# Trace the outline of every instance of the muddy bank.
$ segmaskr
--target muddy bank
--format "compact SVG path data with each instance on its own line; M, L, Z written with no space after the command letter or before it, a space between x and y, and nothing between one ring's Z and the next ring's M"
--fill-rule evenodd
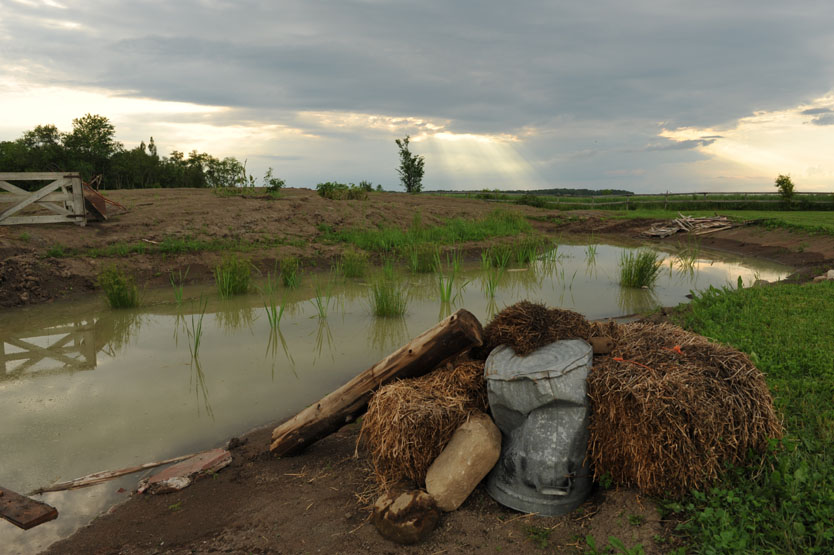
M299 256L308 269L328 268L345 246L321 241L324 230L394 225L406 228L419 211L424 225L438 224L452 217L479 218L498 208L516 210L529 217L535 230L554 236L564 233L603 240L607 238L674 244L686 240L678 237L648 241L638 235L654 221L614 219L604 212L562 212L469 199L398 193L372 193L366 201L336 201L323 199L310 190L296 189L286 190L280 199L219 197L210 190L158 189L105 192L131 210L85 228L69 225L0 226L0 309L81 296L96 291L96 277L105 265L116 263L137 277L140 287L168 287L169 272L190 267L188 278L190 283L210 283L213 268L228 250L157 254L132 253L118 258L89 253L114 245L152 247L169 238L238 243L238 250L264 272L273 268L275 261L287 256ZM812 272L834 262L834 238L758 228L741 228L701 237L702 246L771 260ZM494 240L463 245L474 258L479 250Z
M653 502L633 491L599 488L581 508L563 517L539 517L524 515L498 505L480 485L459 510L444 515L438 527L425 543L410 547L398 546L382 538L371 524L369 506L378 496L362 449L355 458L358 425L350 425L319 442L297 457L275 458L267 452L272 427L247 434L244 445L233 450L233 464L212 478L205 479L178 493L155 496L135 496L70 537L51 546L45 553L55 554L124 553L322 553L526 553L583 551L587 546L586 535L594 536L598 547L607 545L609 536L615 536L629 546L642 544L647 553L660 553L669 548L669 532L675 523L662 521Z

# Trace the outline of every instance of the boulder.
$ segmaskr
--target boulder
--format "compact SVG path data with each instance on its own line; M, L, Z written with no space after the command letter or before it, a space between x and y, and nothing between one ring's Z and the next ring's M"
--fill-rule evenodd
M198 454L183 461L173 465L147 478L142 479L139 483L137 492L154 494L169 493L183 489L191 484L195 479L218 471L231 463L232 457L228 450L218 448Z
M475 413L455 431L450 441L441 453L428 469L426 477L426 489L435 500L442 511L455 511L466 499L478 484L490 471L498 460L501 452L501 433L489 416L483 413Z
M433 498L427 493L420 490L413 490L402 493L387 493L378 499L374 506L373 513L373 524L383 537L399 544L413 544L425 539L436 526L439 520L440 512Z

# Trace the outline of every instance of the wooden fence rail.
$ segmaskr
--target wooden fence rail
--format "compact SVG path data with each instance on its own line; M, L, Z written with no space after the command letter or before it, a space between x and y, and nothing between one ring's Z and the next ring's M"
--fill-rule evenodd
M7 194L0 194L0 204L13 204L0 213L0 225L55 223L73 222L81 226L86 225L86 216L81 177L79 173L55 172L0 172L0 189L5 190ZM30 192L10 183L10 181L52 181L36 191ZM14 216L29 206L40 207L52 213L48 215L32 214Z

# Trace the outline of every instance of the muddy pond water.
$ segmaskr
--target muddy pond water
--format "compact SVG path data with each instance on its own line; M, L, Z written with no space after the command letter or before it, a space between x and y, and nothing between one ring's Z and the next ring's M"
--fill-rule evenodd
M265 424L283 420L340 385L456 309L465 307L485 323L496 311L523 298L580 312L590 319L618 317L687 301L689 291L742 283L749 287L756 279L779 280L791 271L787 267L702 251L688 259L671 252L660 252L665 261L658 281L652 289L620 288L618 263L624 247L561 244L556 257L522 268L512 267L501 275L491 297L487 274L477 263L465 264L455 283L452 303L441 304L437 275L399 273L409 292L407 312L403 318L376 318L371 313L368 295L370 279L332 279L329 274L304 274L299 289L278 291L286 306L278 331L272 333L260 292L222 301L212 287L185 288L183 303L176 305L172 289L143 292L141 309L111 311L99 296L72 303L56 303L8 311L0 315L0 485L24 493L49 484L100 471L121 468L223 445L229 438ZM87 489L45 494L39 498L59 508L60 518L25 533L0 520L0 549L5 553L32 553L67 535L128 495L143 474L136 474ZM329 290L327 316L322 319L315 302L316 284L320 292ZM193 334L205 306L198 356L192 357Z

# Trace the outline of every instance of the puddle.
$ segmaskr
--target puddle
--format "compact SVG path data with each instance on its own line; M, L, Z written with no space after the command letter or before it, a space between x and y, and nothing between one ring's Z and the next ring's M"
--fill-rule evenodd
M650 290L620 288L617 284L621 247L597 245L595 253L583 245L559 245L557 263L538 263L525 270L509 270L501 276L492 299L486 292L486 276L477 265L467 265L457 281L455 302L441 305L436 276L402 274L409 287L410 300L405 318L381 319L370 315L367 281L341 280L333 285L326 319L318 318L312 283L326 283L327 275L303 275L303 288L288 293L279 331L272 334L260 294L220 301L212 288L185 288L185 301L177 307L171 289L144 292L142 309L112 311L98 297L68 304L56 303L5 312L0 320L0 405L5 409L0 426L0 442L3 446L0 485L22 492L99 471L116 469L223 445L228 438L290 416L342 384L459 307L467 308L483 322L502 307L524 299L579 311L591 319L620 316L686 301L685 295L692 290L737 283L739 275L746 286L758 278L772 281L786 276L790 268L702 252L689 270L682 270L671 253L660 253L667 258L656 286ZM87 489L43 495L43 500L59 508L59 519L23 533L4 521L0 526L0 543L6 552L34 552L67 535L128 495L118 488L133 489L142 473ZM191 329L199 324L201 294L207 299L198 356L191 358Z

